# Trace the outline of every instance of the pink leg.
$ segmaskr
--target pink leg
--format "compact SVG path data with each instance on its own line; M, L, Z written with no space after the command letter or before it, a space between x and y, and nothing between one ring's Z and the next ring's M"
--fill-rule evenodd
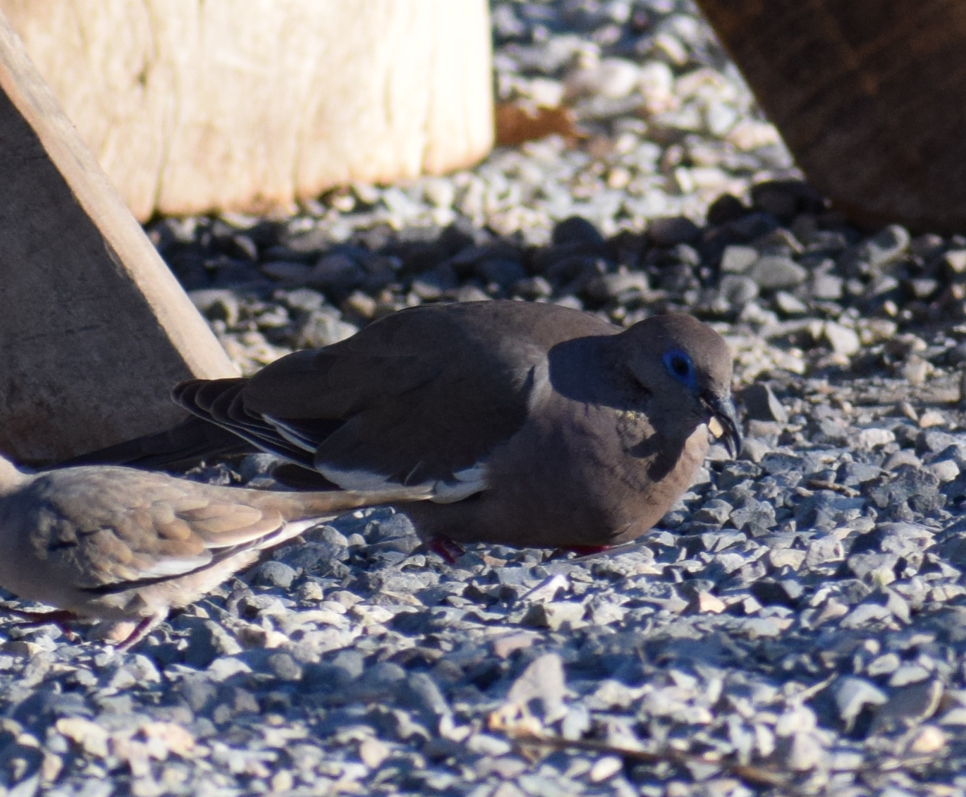
M160 616L155 615L142 618L137 624L129 636L114 647L118 651L126 651L130 649L142 640L164 619L164 615Z
M66 610L38 611L29 611L10 608L5 607L5 611L24 620L16 624L24 627L44 625L50 623L56 624L69 642L74 642L79 639L78 635L65 624L79 619L75 613Z
M455 564L460 557L464 554L464 550L456 543L447 539L434 537L425 543L428 550L438 555L446 562L451 565Z
M570 546L562 550L572 551L579 556L588 556L604 552L610 549L612 546L603 545L601 546Z

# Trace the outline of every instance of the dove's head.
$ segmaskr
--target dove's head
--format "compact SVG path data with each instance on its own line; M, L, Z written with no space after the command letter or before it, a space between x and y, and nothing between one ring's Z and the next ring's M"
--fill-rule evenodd
M619 335L626 341L626 363L634 380L647 392L666 423L680 423L683 429L698 423L707 423L715 435L722 439L732 456L736 455L742 443L736 412L731 396L731 384L733 372L732 356L724 340L709 326L686 314L670 314L644 319Z

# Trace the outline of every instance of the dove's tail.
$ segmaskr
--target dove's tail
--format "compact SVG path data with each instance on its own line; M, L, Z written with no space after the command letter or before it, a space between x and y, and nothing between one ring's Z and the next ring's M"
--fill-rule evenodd
M189 417L184 421L167 430L126 441L75 457L50 467L110 464L137 467L148 469L183 469L209 458L256 452L256 448L229 431L197 417Z
M265 492L266 500L260 501L260 505L272 505L272 499L267 496L275 496L278 502L277 509L290 521L315 518L327 520L346 512L365 507L394 504L400 504L428 500L433 496L429 487L423 485L416 487L388 487L384 489L361 492L338 490L311 492Z

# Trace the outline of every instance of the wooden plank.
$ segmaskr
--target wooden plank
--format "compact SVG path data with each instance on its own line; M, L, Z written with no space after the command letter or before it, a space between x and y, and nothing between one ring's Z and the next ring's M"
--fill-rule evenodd
M167 398L172 384L191 375L212 377L234 375L234 367L69 122L27 56L7 20L0 15L0 450L23 462L52 462L162 428L182 417Z
M1 6L67 114L138 218L228 210L258 213L288 208L329 188L352 181L387 182L461 168L485 157L493 142L491 35L487 0L103 0L0 0Z
M966 227L966 123L960 110L966 105L966 4L950 0L805 0L697 0L811 184L859 223L897 222L914 229L936 232L962 232Z

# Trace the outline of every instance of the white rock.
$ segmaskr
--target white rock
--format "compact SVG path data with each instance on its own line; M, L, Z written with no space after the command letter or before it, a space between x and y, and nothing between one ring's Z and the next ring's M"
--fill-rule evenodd
M874 427L861 430L856 437L857 447L865 449L871 449L889 444L895 441L895 435L891 430Z
M855 331L847 328L833 321L826 321L823 327L823 336L835 353L847 356L855 355L861 348L859 336Z
M943 460L926 465L927 470L937 477L940 482L950 482L955 480L960 474L960 468L954 460Z

